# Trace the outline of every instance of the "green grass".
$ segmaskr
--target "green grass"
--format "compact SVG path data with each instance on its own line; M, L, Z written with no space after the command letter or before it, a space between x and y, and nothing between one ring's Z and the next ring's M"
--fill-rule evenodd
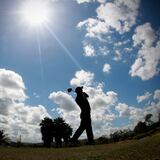
M9 148L1 147L0 150L0 160L160 160L160 133L138 140L133 140L116 143L112 144L108 144L91 146L85 146L70 148L58 148L60 149L52 148L48 149L46 148Z

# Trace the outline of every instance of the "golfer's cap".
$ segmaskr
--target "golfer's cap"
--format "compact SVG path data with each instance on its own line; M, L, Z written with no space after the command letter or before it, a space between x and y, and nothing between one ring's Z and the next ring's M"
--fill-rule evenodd
M82 90L83 88L83 86L79 87L76 87L75 91L76 93Z

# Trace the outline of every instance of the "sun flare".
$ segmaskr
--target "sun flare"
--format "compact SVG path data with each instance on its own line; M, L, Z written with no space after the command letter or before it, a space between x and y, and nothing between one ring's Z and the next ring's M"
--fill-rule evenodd
M45 1L39 0L30 1L32 0L28 1L24 4L24 5L22 9L22 12L23 18L29 25L34 26L39 26L48 21L49 21L50 12L48 4Z

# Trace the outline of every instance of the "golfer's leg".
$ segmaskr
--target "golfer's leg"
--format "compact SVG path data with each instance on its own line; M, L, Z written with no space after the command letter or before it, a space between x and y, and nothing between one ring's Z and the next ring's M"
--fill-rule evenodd
M76 131L72 138L72 141L77 141L78 139L85 129L85 125L83 121L81 121L81 123L79 127Z
M90 118L87 122L86 127L86 131L88 139L88 141L90 144L94 144L94 140L92 128L91 122Z

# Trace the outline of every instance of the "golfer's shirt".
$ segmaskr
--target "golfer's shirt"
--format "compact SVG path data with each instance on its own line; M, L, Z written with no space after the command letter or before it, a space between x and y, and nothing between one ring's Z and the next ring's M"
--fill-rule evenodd
M86 117L90 117L90 112L91 108L90 110L90 105L87 99L89 97L84 91L82 94L78 94L76 98L76 102L79 106L81 109L81 118Z

